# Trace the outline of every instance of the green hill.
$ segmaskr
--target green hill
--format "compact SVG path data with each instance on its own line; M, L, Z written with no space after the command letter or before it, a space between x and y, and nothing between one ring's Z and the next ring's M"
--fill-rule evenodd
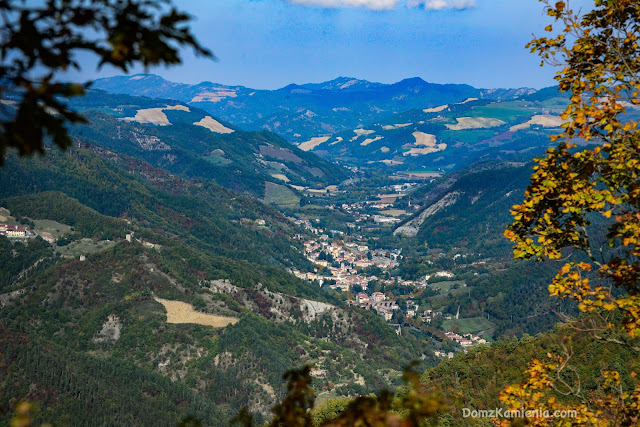
M318 287L295 278L287 269L309 267L292 235L303 232L275 210L208 181L182 179L136 159L94 146L61 153L52 149L44 159L19 160L10 156L0 173L0 204L28 227L46 221L62 230L71 230L51 245L38 237L21 241L0 237L0 259L3 263L0 287L2 414L10 414L13 401L24 398L34 401L43 409L38 419L71 425L117 420L128 425L142 425L151 413L160 425L170 425L191 414L211 425L228 425L229 419L245 405L261 420L284 394L283 372L306 363L317 366L317 394L333 395L363 393L398 384L401 366L427 352L428 345L412 335L400 336L377 315L341 305ZM64 248L84 241L85 252L68 253Z
M70 106L86 114L90 121L90 125L72 127L71 133L82 144L98 145L109 150L138 158L170 172L188 177L209 179L227 188L260 198L264 197L266 182L286 186L300 186L319 188L338 183L348 177L348 171L311 153L304 152L273 133L267 132L245 132L226 122L216 120L203 110L168 100L143 98L124 95L112 95L97 91L90 91L86 96L73 101Z
M441 422L459 426L478 426L491 425L489 419L464 418L462 408L477 409L491 409L503 407L498 397L507 385L522 383L526 378L525 372L533 359L545 359L548 353L564 355L567 350L572 356L563 379L572 384L579 378L582 394L590 396L596 396L603 392L603 384L599 381L604 370L616 370L620 372L622 384L626 389L633 388L633 377L640 367L640 361L635 350L610 342L594 340L588 332L578 332L568 327L558 327L553 330L543 334L496 342L490 345L473 348L466 353L458 353L453 359L443 361L436 367L426 371L421 380L427 390L436 392L444 396L451 406L447 414L441 417ZM579 403L574 396L565 396L556 392L555 397L558 401L566 403Z
M521 201L531 173L531 164L487 162L448 175L420 188L407 196L414 206L421 206L418 212L395 228L395 236L403 242L405 259L398 269L403 277L418 278L441 271L450 271L467 286L454 290L439 290L437 295L429 299L430 303L452 315L460 308L460 317L466 319L483 318L494 325L489 334L493 339L543 332L551 328L559 319L554 311L574 313L576 309L574 304L549 300L547 288L557 271L557 264L551 262L545 263L513 262L511 243L503 235L504 229L511 221L510 208ZM432 287L438 289L438 280L434 276Z

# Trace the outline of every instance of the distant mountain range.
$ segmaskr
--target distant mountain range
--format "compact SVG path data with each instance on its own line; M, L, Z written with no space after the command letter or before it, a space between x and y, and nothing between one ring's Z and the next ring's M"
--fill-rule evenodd
M156 75L140 74L132 76L121 76L99 79L94 82L92 88L112 93L170 99L203 109L211 114L250 130L266 129L275 132L293 142L302 142L314 137L336 133L378 121L385 117L411 110L433 107L444 104L460 102L470 98L497 100L507 100L516 99L537 92L530 88L508 89L479 89L463 84L433 84L416 77L403 80L393 84L374 83L353 78L342 77L326 82L300 85L292 84L278 90L261 90L238 86L228 86L205 81L196 85L170 82Z
M277 135L267 131L246 132L220 119L216 119L201 109L176 101L125 95L113 95L98 91L90 91L86 96L71 100L71 106L89 117L91 125L74 126L70 132L84 144L98 145L112 151L145 160L153 165L187 177L209 179L229 189L263 199L268 185L270 192L288 193L288 200L296 200L294 192L309 188L322 188L328 185L337 184L349 176L349 171L314 154L301 150ZM283 185L295 186L290 188Z
M559 117L566 105L566 96L551 88L515 99L502 101L476 98L468 98L463 101L454 103L443 103L435 107L415 109L387 117L373 123L320 138L301 144L300 148L312 150L316 153L342 163L360 166L385 165L394 170L409 171L428 170L445 172L461 168L482 160L512 159L519 156L531 157L531 150L539 150L551 145L549 134L560 133L563 120Z

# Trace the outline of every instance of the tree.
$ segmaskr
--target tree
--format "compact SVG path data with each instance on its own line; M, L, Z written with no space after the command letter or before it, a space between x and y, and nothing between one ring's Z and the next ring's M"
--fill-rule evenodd
M447 408L445 401L438 395L427 392L420 383L420 377L415 369L418 363L414 362L405 369L403 376L404 386L395 393L385 389L376 394L364 395L353 398L341 398L338 403L330 401L318 408L314 408L315 398L311 385L310 366L289 371L283 376L287 380L287 396L271 410L275 415L267 425L274 427L287 426L298 427L317 425L337 427L348 426L390 426L415 427L437 424L437 416L445 412ZM233 420L234 424L250 427L255 425L247 410L243 409ZM314 425L314 420L319 423Z
M2 0L0 4L0 17L2 24L0 35L0 97L4 100L0 114L0 165L2 165L7 148L14 147L21 156L44 152L43 140L47 134L59 148L68 148L72 142L64 125L87 121L84 117L68 108L62 98L82 95L85 89L83 85L57 81L58 72L81 68L75 58L75 54L89 52L98 57L99 68L106 64L126 72L134 65L152 66L161 64L170 65L182 63L178 47L184 46L193 48L197 55L213 58L212 53L197 42L187 25L191 17L173 7L170 0L47 0L43 2L28 2L24 0Z
M634 0L595 0L593 8L586 13L575 12L563 1L551 4L548 0L541 0L555 23L546 27L546 31L554 34L554 25L560 25L560 31L549 37L535 38L528 46L547 63L563 66L556 76L560 91L571 93L570 101L562 117L566 120L563 134L554 136L561 143L536 161L524 202L512 208L513 222L504 233L514 243L514 255L516 259L567 260L549 286L551 296L574 299L585 314L577 320L569 320L570 325L592 334L594 338L612 341L640 351L640 220L640 135L637 121L624 113L640 103L640 5ZM570 365L571 349L567 348L562 355L549 354L546 360L533 361L529 370L529 380L524 384L506 388L502 400L513 408L519 405L530 408L543 403L550 408L559 406L554 396L565 395L578 399L578 416L572 420L572 424L629 425L640 421L640 386L621 386L619 372L604 370L599 398L586 398L580 388L580 378ZM576 139L595 144L584 148L577 148ZM533 424L548 425L549 419L535 419Z

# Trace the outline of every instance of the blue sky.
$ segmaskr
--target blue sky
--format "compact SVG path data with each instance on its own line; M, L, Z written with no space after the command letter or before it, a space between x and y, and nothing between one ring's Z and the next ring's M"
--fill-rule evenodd
M417 76L434 83L466 83L478 87L542 87L552 85L555 70L549 66L539 67L540 60L524 48L534 32L539 35L550 21L544 14L542 4L535 0L183 0L175 3L196 18L191 27L199 40L216 54L218 62L196 58L189 52L185 52L183 65L170 68L156 68L149 71L174 81L195 83L206 80L226 84L238 84L261 89L274 89L293 83L320 82L340 76L346 76L387 83ZM98 74L89 67L80 77L88 79L116 74L107 68ZM589 3L577 0L572 3Z

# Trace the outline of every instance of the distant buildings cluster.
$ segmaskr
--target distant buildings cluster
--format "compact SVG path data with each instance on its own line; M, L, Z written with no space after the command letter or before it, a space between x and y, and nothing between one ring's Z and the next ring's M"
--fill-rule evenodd
M0 224L0 235L12 238L25 238L30 237L29 231L23 226L10 225L4 224Z
M385 295L380 292L374 292L370 296L363 292L356 294L355 305L368 310L376 310L378 314L384 317L387 322L392 319L394 311L399 309L399 307L395 301L388 301ZM351 301L352 305L353 301Z
M361 273L361 269L374 266L384 270L395 267L402 257L400 249L381 249L371 250L361 236L352 236L353 241L347 242L341 241L331 241L323 229L314 227L310 220L296 220L297 223L318 236L318 237L304 242L304 254L316 267L314 272L302 272L294 271L295 275L300 278L311 281L317 280L321 285L327 282L331 282L331 288L348 292L356 285L366 290L370 282L374 280L380 280L375 276L367 276ZM342 234L337 231L333 234Z
M457 342L463 347L469 347L476 344L486 344L487 342L485 339L469 333L462 336L452 331L446 331L445 334L448 338Z

